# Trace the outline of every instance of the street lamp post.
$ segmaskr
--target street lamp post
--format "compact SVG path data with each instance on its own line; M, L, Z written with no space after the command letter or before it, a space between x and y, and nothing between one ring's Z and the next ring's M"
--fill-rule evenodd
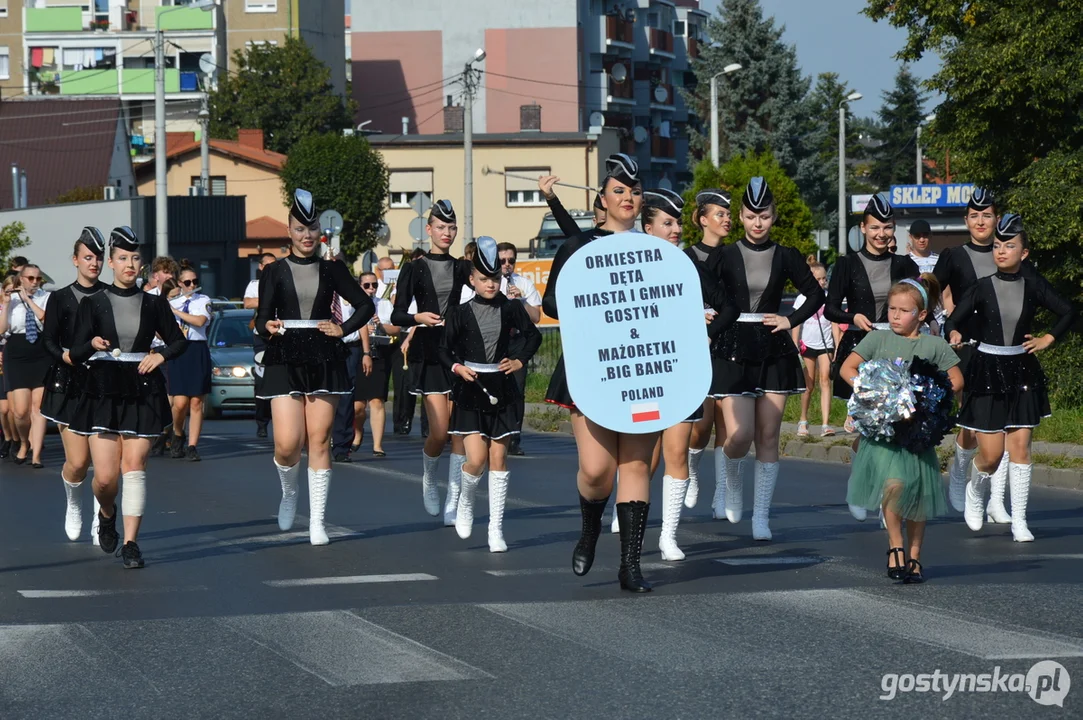
M915 184L919 185L923 184L923 151L920 139L923 125L919 123L916 133L916 167ZM932 122L936 118L935 114L929 114L924 119L925 122Z
M473 165L472 161L473 139L473 95L475 90L473 64L484 60L486 56L485 50L479 48L475 53L474 58L466 63L463 75L464 95L464 245L473 240Z
M718 77L740 70L743 66L738 63L733 63L728 65L719 73L713 75L710 82L711 100L711 155L712 163L716 169L719 165L718 109L718 92L717 81Z
M850 93L839 105L839 135L838 220L838 252L840 256L846 254L847 239L846 187L845 156L845 130L846 106L847 102L859 100L864 96L860 93L855 91Z
M161 25L161 17L169 13L184 8L197 8L207 11L214 10L221 0L198 0L193 3L166 9L157 15L155 33L155 174L156 200L156 254L160 256L168 255L168 204L167 167L167 145L165 103L165 37Z

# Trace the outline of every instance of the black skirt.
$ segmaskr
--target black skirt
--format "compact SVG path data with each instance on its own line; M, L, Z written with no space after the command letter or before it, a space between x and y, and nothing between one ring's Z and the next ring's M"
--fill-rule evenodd
M1037 358L1032 354L1004 356L972 351L969 355L963 384L969 391L962 403L958 423L962 427L980 432L999 432L1012 429L1036 427L1042 419L1051 415L1046 378Z
M860 342L867 336L868 332L850 327L842 334L836 356L839 369ZM849 400L853 391L852 387L836 374L833 378L833 397L843 400Z
M21 389L35 389L44 386L46 373L50 366L50 359L45 350L41 338L35 344L27 341L25 334L11 334L8 339L5 349L4 366L6 391Z
M353 386L349 379L346 363L348 349L339 338L333 338L316 329L290 329L283 335L273 337L267 344L263 359L264 376L257 398L262 399L302 395L353 395Z
M167 384L170 396L197 397L208 395L211 390L211 382L212 362L207 341L189 341L181 355L168 361Z
M146 375L138 374L138 364L109 361L91 362L85 378L85 388L70 418L69 431L83 435L114 434L155 439L173 424L164 376L157 369Z
M757 397L766 394L801 394L806 390L805 376L797 348L788 332L772 333L771 328L760 323L746 323L738 322L723 332L712 348L712 380L711 395L716 398L740 396Z
M444 327L419 327L415 331L409 347L407 388L412 395L450 394L452 385L452 375L440 360L439 350L444 334Z
M85 389L87 370L83 365L71 366L66 363L55 363L47 370L41 408L41 416L60 425L68 425Z
M521 420L518 385L513 376L502 373L478 373L474 382L467 382L458 377L454 379L451 395L453 405L449 433L459 435L478 434L491 439L499 439L519 434ZM494 405L490 397L498 402Z
M389 390L391 347L390 345L372 346L372 374L366 375L362 368L363 356L358 365L353 397L354 401L365 402L376 399L386 402L388 397Z
M545 398L545 402L559 406L567 409L576 410L575 404L571 397L567 382L563 353L559 358L552 374Z

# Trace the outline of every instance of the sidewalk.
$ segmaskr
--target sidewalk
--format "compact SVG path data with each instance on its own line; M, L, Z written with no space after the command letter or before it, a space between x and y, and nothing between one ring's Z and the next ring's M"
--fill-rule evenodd
M849 464L849 446L856 435L843 433L841 428L836 428L837 435L826 438L819 437L819 426L810 426L811 437L797 439L797 423L783 423L781 439L782 456L845 464ZM567 412L555 406L541 403L532 403L526 405L526 423L536 430L571 434L571 425L567 419ZM1058 468L1043 464L1034 464L1032 482L1042 486L1074 490L1083 490L1083 468ZM1032 448L1033 455L1062 458L1068 461L1083 460L1083 446L1064 443L1034 442ZM954 435L944 439L939 451L942 459L953 451ZM715 447L712 440L708 448Z

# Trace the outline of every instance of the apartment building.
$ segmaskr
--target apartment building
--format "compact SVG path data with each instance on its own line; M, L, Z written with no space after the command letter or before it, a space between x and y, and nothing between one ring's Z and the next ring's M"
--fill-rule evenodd
M679 91L695 84L690 68L698 55L708 16L696 0L551 0L545 3L515 3L502 0L400 0L394 13L386 12L384 0L353 0L353 16L365 18L352 32L353 95L359 106L358 122L372 121L365 129L391 134L461 132L462 102L461 74L479 47L487 52L484 60L473 65L481 72L473 112L475 133L554 132L586 132L595 126L616 129L622 150L638 157L647 185L678 187L691 180L686 168L688 110ZM538 108L530 114L523 111L524 105Z
M154 75L155 31L161 29L165 36L165 76L168 130L186 132L198 131L198 111L207 80L200 69L200 59L208 54L220 73L233 69L233 52L258 43L277 43L292 35L304 38L331 69L336 88L345 93L343 0L229 0L205 7L193 0L0 0L0 100L40 96L89 97L120 97L129 120L133 155L137 160L148 155L154 140ZM337 43L324 40L337 37Z

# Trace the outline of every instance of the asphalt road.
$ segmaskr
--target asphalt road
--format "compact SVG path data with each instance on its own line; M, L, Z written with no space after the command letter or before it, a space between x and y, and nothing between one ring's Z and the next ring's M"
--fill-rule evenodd
M420 437L388 437L388 457L335 466L327 515L332 544L317 549L307 543L307 491L302 487L295 531L281 534L275 520L280 492L268 442L255 439L251 421L209 422L200 464L155 458L149 470L142 571L130 571L89 543L90 493L86 482L84 540L71 544L64 535L59 445L52 436L44 471L0 463L0 528L0 718L501 718L990 717L1083 717L1082 493L1034 489L1029 516L1037 542L1016 545L1003 525L972 534L957 516L930 526L924 558L929 582L921 586L894 585L884 574L886 540L873 518L861 525L850 518L843 503L846 467L784 459L772 523L775 542L758 544L750 539L751 473L746 482L746 520L737 526L710 519L711 479L704 483L699 507L686 512L678 537L688 560L663 564L656 550L662 505L656 491L644 561L656 591L639 597L620 592L616 580L619 539L603 536L595 568L583 579L570 573L570 553L578 533L574 444L568 436L531 434L523 440L529 457L514 458L505 530L510 552L490 555L486 542L487 501L481 488L474 536L465 542L424 512L420 495ZM971 679L949 696L936 675L938 692L916 692L916 674L994 674L990 692L969 692ZM1014 692L1034 665L1047 659L1062 666ZM713 478L709 453L701 476ZM1063 708L1035 703L1046 702L1063 696Z

